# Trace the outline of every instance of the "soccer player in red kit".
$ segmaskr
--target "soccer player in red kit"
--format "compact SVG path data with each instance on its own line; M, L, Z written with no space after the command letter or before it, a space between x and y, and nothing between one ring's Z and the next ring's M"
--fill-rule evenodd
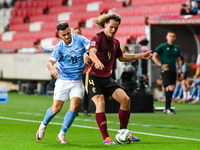
M123 54L121 50L119 41L113 37L115 35L121 22L121 18L118 14L114 13L109 13L107 14L103 14L96 18L95 22L100 28L104 28L104 31L96 34L90 42L89 53L91 59L91 63L87 65L83 73L83 78L85 86L86 92L88 93L88 97L92 99L96 107L95 117L100 130L103 137L103 144L114 145L116 143L111 140L108 134L107 129L107 122L105 112L105 102L104 95L115 100L120 103L119 115L120 127L122 129L126 129L129 121L130 113L130 99L125 92L122 87L113 80L110 76L112 72L112 68L114 61L116 58L120 61L130 61L142 58L149 60L152 56L151 51L141 54ZM132 135L132 141L137 143L140 139Z

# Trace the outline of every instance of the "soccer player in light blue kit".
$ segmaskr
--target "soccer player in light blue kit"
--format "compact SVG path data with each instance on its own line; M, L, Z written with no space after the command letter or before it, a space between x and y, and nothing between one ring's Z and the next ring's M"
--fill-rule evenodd
M90 61L89 57L87 53L90 41L86 38L80 35L71 35L71 30L67 22L62 22L57 25L58 36L63 39L56 45L54 50L51 55L48 64L48 68L52 74L57 80L55 84L54 94L53 101L53 106L48 109L44 118L36 134L36 138L38 141L42 141L47 125L51 120L61 109L65 101L70 97L70 107L64 118L64 121L60 132L57 137L57 140L64 144L68 143L65 138L66 131L68 130L74 120L79 106L83 98L85 89L82 81L82 73L85 67L84 61L87 65ZM57 60L59 64L58 70L54 66L54 65Z

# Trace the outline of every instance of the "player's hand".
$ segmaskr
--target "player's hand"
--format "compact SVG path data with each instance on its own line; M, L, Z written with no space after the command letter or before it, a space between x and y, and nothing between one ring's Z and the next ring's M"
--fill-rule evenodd
M168 71L169 69L169 68L168 64L162 64L161 68L165 71Z
M148 60L152 58L153 54L151 52L153 51L147 51L149 52L145 52L142 57L142 59L144 59Z
M61 73L55 68L51 70L53 76L57 79L59 78Z
M84 58L84 64L88 64L92 61L91 60L88 54L85 53L83 56Z
M105 68L103 64L100 62L96 63L94 64L96 65L94 65L96 69L101 70L103 70Z
M39 44L33 46L38 50L42 51L42 46Z

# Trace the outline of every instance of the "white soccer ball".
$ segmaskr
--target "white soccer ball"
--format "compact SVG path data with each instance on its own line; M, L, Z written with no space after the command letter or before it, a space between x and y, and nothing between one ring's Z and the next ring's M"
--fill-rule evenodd
M121 129L117 132L116 137L116 141L120 144L129 144L132 140L132 136L131 132L127 129Z

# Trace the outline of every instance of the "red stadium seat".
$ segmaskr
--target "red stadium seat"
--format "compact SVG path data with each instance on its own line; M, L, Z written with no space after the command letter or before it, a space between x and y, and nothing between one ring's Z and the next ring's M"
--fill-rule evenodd
M116 2L116 1L111 2L107 1L109 2L104 2L100 4L99 8L100 10L104 10L104 12L107 12L109 9L114 8L122 8L123 7L125 2L123 1Z
M55 14L50 15L46 14L45 15L41 15L33 16L30 17L29 20L30 23L40 21L48 22L53 21L58 21L58 15L57 14L53 15Z
M1 53L17 53L18 51L18 49L14 49L10 48L12 49L8 48L10 49L3 49L2 48Z
M9 28L10 31L15 31L20 32L27 31L28 33L29 29L29 24L28 23L24 23L22 24L11 24Z
M83 22L87 21L85 20L93 17L98 17L101 13L103 11L93 11L91 12L80 12L74 13L70 15L70 20L79 20Z
M12 17L10 20L10 24L9 22L10 25L15 24L19 24L24 23L24 20L25 18L21 16L19 17Z
M29 47L33 47L34 45L37 41L38 40L33 39L35 40L31 39L33 40L23 40L8 42L0 42L0 47L3 48L14 48Z
M53 21L55 22L47 22L41 25L41 31L46 30L56 30L56 27L59 22L57 21ZM76 20L72 21L67 21L70 27L70 28L79 27L79 25L80 21Z
M13 40L23 40L32 39L40 41L42 39L46 38L57 37L57 33L56 30L51 30L49 31L32 32L18 32L13 35Z
M85 12L87 7L85 4L84 5L80 5L70 6L63 6L53 7L49 9L49 14L56 14L66 12Z

